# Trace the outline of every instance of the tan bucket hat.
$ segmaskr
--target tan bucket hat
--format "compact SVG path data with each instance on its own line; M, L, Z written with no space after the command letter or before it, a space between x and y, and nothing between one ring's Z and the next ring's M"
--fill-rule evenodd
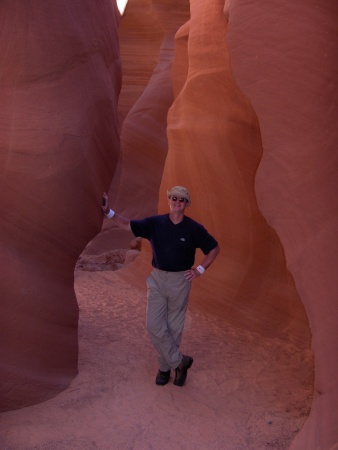
M186 201L186 206L190 206L191 205L191 201L190 196L188 191L185 187L181 186L174 186L171 190L167 190L167 197L169 200L172 196L176 196L180 198L185 198L187 202Z

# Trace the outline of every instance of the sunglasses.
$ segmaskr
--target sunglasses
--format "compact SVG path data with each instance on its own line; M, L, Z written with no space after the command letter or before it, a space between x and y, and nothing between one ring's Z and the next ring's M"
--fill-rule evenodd
M182 203L186 201L186 199L184 198L179 198L175 196L174 196L170 198L172 199L171 200L175 202L176 202L178 199L180 203Z

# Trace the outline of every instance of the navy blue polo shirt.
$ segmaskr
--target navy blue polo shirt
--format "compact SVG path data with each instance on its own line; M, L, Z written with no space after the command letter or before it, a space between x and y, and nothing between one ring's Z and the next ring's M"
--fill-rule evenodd
M194 265L196 248L200 248L204 254L208 253L218 245L218 243L201 224L186 216L183 219L180 223L174 224L170 219L168 214L147 217L141 220L130 220L131 229L135 236L145 238L149 240L151 244L153 255L152 265L156 268L165 271L170 271L174 272L188 270Z

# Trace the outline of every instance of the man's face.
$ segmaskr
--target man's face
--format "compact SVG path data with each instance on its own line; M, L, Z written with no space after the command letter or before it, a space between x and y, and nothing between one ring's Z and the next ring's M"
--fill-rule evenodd
M174 212L184 211L186 206L186 200L185 198L174 195L170 197L169 202L170 210Z

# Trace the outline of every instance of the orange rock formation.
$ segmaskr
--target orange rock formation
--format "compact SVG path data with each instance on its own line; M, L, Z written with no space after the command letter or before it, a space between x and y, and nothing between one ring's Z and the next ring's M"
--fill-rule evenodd
M334 306L337 293L334 274L337 270L337 212L333 206L337 190L337 158L334 152L337 139L337 104L334 100L337 90L337 36L335 29L337 6L333 1L321 6L313 2L304 9L291 3L202 1L192 0L190 4L191 18L176 34L175 55L172 77L175 100L168 113L168 152L160 188L159 212L166 211L165 190L173 184L188 184L196 200L188 211L220 238L222 253L203 281L194 287L192 302L232 323L271 337L290 339L303 348L309 345L309 319L316 364L316 396L310 418L293 444L293 449L330 448L337 443L337 310ZM149 264L149 254L145 253L139 265L144 275L145 259ZM228 17L228 27L223 19Z
M338 61L337 57L338 43L337 25L338 15L338 5L336 1L330 0L321 3L311 0L303 5L291 1L283 2L262 0L253 2L233 1L229 11L229 27L227 37L232 55L234 75L239 86L250 99L259 119L264 149L263 158L258 169L256 187L258 203L262 212L280 238L286 255L287 265L294 279L309 320L312 336L312 346L315 358L315 398L310 418L303 430L294 442L293 449L331 448L338 443L338 319L336 274L337 270L337 246L338 224L337 203L338 181L337 127L338 109L337 95Z

